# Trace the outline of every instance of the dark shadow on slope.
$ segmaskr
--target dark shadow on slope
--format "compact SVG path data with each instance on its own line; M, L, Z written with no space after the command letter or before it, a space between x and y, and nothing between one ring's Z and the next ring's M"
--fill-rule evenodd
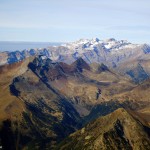
M15 85L14 84L14 83L19 81L17 80L19 79L15 78L12 83L9 87L10 91L11 94L17 97L20 95L20 91L16 89Z
M100 104L94 107L93 108L88 116L85 117L82 122L83 124L83 126L91 121L92 121L102 116L104 116L108 114L113 112L119 108L121 108L124 106L120 105L121 104L117 101L110 101L106 102L103 102Z
M2 150L15 150L16 148L16 144L15 146L16 140L15 135L12 130L12 125L10 120L6 120L4 121L3 122L2 127L0 131L0 135Z

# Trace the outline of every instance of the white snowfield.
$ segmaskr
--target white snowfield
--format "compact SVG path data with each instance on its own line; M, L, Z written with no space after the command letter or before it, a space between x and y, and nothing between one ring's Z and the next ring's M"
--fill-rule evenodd
M126 40L119 40L119 41L113 38L108 39L104 40L99 40L98 38L95 38L91 39L81 39L77 41L68 43L61 45L61 47L55 47L53 50L49 49L47 50L51 53L50 58L51 59L54 61L63 61L67 63L70 63L77 59L79 57L81 57L90 63L95 62L99 62L108 61L116 63L122 61L120 60L126 59L133 56L138 54L139 55L137 56L142 58L145 53L144 50L144 46L147 49L150 49L150 46L145 44L133 44L129 42ZM150 50L148 50L149 53Z
M110 39L104 40L100 40L97 38L92 38L94 39L89 40L91 39L81 39L77 41L70 43L68 43L61 46L63 46L68 48L69 50L70 48L70 52L67 53L70 53L77 52L81 54L85 52L87 50L94 50L94 48L98 46L102 46L107 50L113 51L117 51L123 49L129 49L127 48L133 49L142 45L137 44L133 44L125 40L122 40L118 41L112 38Z

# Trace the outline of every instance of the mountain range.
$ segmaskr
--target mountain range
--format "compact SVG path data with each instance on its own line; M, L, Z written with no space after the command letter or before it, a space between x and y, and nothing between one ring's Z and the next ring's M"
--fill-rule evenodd
M104 40L100 40L97 38L89 40L90 39L81 39L78 41L70 43L67 43L60 46L51 46L47 48L33 49L21 51L7 52L1 52L0 55L0 65L8 64L12 64L12 63L21 61L30 56L42 55L46 57L51 59L54 62L64 62L68 64L72 63L76 60L81 57L89 64L94 63L103 63L113 70L117 71L122 74L127 76L128 77L132 78L133 81L139 83L144 80L149 78L150 74L150 68L148 67L150 54L150 46L146 44L133 44L125 40L122 40L118 41L112 38L110 39Z
M69 149L95 149L97 150L102 149L106 150L113 149L125 149L144 150L150 148L150 99L149 95L150 89L150 67L149 63L150 59L149 45L142 45L132 44L126 41L117 41L114 39L110 39L102 41L96 38L91 40L81 40L56 47L50 47L46 49L17 52L6 52L0 53L1 58L0 75L0 145L5 149L13 150L16 149Z

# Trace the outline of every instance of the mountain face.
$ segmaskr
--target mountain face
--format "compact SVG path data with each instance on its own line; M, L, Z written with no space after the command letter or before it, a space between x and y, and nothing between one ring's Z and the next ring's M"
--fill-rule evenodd
M135 86L131 84L126 79L123 83L119 82L123 80L123 79L110 71L105 65L99 65L96 72L94 70L96 65L89 66L82 58L80 58L70 65L61 62L55 63L48 59L42 56L39 56L29 61L28 60L0 67L1 78L0 83L1 89L0 93L1 99L1 121L1 125L0 136L4 149L12 149L15 147L21 148L28 147L34 148L37 144L38 149L43 149L47 147L53 148L57 142L61 140L68 135L81 127L90 120L88 116L92 116L93 119L100 115L91 115L97 105L100 107L105 106L105 102L107 98L110 99L111 95L107 90L108 88L113 89L114 85L113 81L118 83L117 91L113 93L126 90L126 88L131 88ZM109 113L120 106L117 102L112 105L108 105L110 109L105 111L105 114ZM5 143L6 139L11 135L7 143ZM100 88L102 90L103 96L99 90ZM15 140L12 143L11 137ZM10 148L6 148L8 144ZM95 113L99 113L96 110Z
M63 141L62 141L58 147L58 149L63 150L67 150L71 149L76 150L81 149L85 149L90 150L88 149L100 150L98 149L107 150L112 149L116 150L121 149L130 150L134 149L132 150L142 149L140 150L150 149L150 135L147 134L147 130L150 130L143 126L142 123L137 120L129 114L126 110L122 109L119 109L114 112L106 116L102 117L101 117L90 123L80 130L72 134L67 138Z
M80 57L81 57L85 60L90 63L93 62L107 62L107 60L110 65L114 65L122 62L127 59L134 57L135 58L141 59L150 53L150 49L149 45L143 44L144 45L137 44L133 44L127 41L122 40L118 41L112 38L107 40L100 40L96 38L91 40L87 39L82 39L78 41L70 43L65 44L61 46L54 46L48 47L46 50L45 48L25 50L24 51L6 52L2 52L1 54L1 58L3 58L3 61L1 61L1 64L17 62L27 57L37 55L35 54L41 55L39 54L46 56L52 60L55 61L63 61L67 63L73 62L79 58Z
M107 40L100 40L98 38L94 39L82 39L78 41L70 43L65 44L61 46L50 47L42 49L33 49L21 51L11 52L6 52L0 53L0 65L8 63L9 64L20 61L30 56L41 55L43 55L49 58L54 62L64 62L68 64L72 63L76 60L81 57L88 63L90 64L95 62L98 63L103 63L109 67L123 74L125 74L129 77L133 79L133 81L139 83L146 79L150 76L150 67L145 64L148 64L144 61L149 61L150 53L150 46L145 44L133 44L129 42L124 40L118 41L112 38ZM141 76L140 73L141 69L144 71L144 75L139 81L138 76ZM140 66L141 68L139 68L139 64Z
M64 62L55 62L44 55L41 55L11 64L8 64L0 67L0 120L0 142L4 149L57 149L58 143L75 131L80 129L92 121L102 116L110 114L118 108L124 108L132 112L133 116L138 119L142 117L141 126L149 128L150 119L148 119L150 115L147 113L150 105L148 97L149 85L146 80L142 85L138 86L129 79L108 67L103 63L88 63L81 57L72 63L68 64ZM120 116L119 123L114 120L109 124L113 129L106 134L111 140L114 133L116 138L110 143L114 144L118 137L122 147L127 143L129 148L133 147L131 143L128 142L129 137L124 138L119 132L124 132L121 127L124 126L122 119ZM137 135L141 134L148 137L144 129ZM106 137L104 147L109 143ZM144 86L145 90L145 93L141 90ZM111 116L117 117L114 112ZM115 127L111 124L116 123ZM131 118L128 122L132 122ZM147 92L147 96L145 96Z

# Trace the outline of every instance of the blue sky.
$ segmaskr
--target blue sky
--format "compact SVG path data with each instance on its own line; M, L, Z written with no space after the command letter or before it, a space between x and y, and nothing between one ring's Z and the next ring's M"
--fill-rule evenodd
M137 43L150 43L150 0L85 0L23 0L0 0L0 41L16 41L55 42L62 42L73 41L82 38L92 38L97 37L100 39L106 39L112 37L118 39L125 39Z

